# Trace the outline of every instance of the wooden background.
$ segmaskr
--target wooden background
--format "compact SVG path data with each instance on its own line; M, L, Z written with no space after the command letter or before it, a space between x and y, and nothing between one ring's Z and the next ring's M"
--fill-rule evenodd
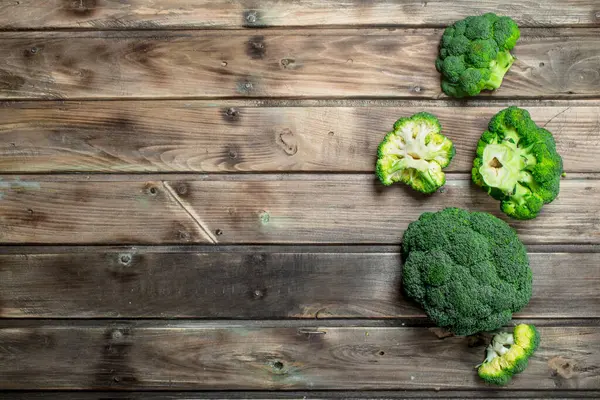
M27 399L366 398L600 398L600 0L473 1L313 0L0 0L0 391L0 399ZM535 279L533 300L514 320L536 323L544 340L528 369L505 388L485 386L472 367L481 361L487 336L453 337L436 328L400 292L401 264L398 253L403 229L423 212L456 206L499 214L498 204L470 182L469 172L476 141L492 115L509 104L527 108L537 123L553 132L567 172L559 197L532 222L510 221L528 247ZM518 58L498 91L460 102L442 95L434 62L443 27L460 18L491 11L511 16L521 25L522 36L514 52ZM372 176L377 144L396 118L423 110L436 114L458 150L445 186L432 196L422 196L401 185L384 189Z

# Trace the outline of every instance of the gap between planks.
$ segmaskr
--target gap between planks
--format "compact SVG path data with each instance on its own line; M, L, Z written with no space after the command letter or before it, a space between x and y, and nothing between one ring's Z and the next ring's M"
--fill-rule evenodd
M0 329L38 328L75 329L103 328L108 327L115 329L123 327L142 329L148 328L159 329L233 329L237 328L260 329L281 328L298 329L298 334L310 334L323 335L318 329L337 328L399 328L436 328L434 324L425 317L385 319L373 318L338 318L316 319L285 318L269 319L228 319L150 318L85 318L80 319L64 318L0 318ZM510 327L520 323L533 324L540 327L600 327L600 318L529 318L515 319L504 327Z
M79 245L75 244L39 245L24 244L6 245L0 245L0 255L54 254L87 253L120 253L125 252L148 253L279 253L283 254L298 253L335 254L347 253L354 254L400 254L401 244L396 245L384 244L312 244L308 245L304 244L293 245L287 244L256 245L240 244L204 244L160 245ZM600 244L563 244L532 244L526 245L529 254L566 253L600 253Z
M142 172L138 173L89 173L69 172L57 173L53 172L45 173L10 173L2 172L0 176L0 182L5 180L52 182L120 182L167 181L171 182L178 181L227 181L236 182L259 181L329 181L333 182L346 181L372 183L374 174L359 172L297 172L275 173L268 172L216 173L183 172L167 173ZM600 180L600 172L567 172L567 176L562 180ZM447 181L462 181L471 179L471 174L460 172L446 172ZM4 185L10 185L7 181Z

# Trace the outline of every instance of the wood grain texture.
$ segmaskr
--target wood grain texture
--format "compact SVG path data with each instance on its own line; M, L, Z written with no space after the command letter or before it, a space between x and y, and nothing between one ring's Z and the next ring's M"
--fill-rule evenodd
M0 98L11 99L44 98L48 99L161 98L304 97L439 98L442 94L440 88L440 75L434 67L441 31L437 29L389 29L385 30L321 30L318 34L299 31L191 31L161 32L157 31L4 33L0 35L0 52L4 55L0 62ZM575 29L565 28L523 29L521 38L515 50L517 60L506 77L502 86L492 95L501 98L562 98L597 97L600 92L600 61L597 56L600 49L600 30L596 28Z
M112 243L161 242L181 243L190 242L210 242L210 240L190 216L164 187L161 182L148 182L122 183L99 185L83 181L68 185L49 182L26 181L15 178L9 181L0 181L0 242L12 243L35 242L62 243Z
M0 337L3 347L0 353L0 389L167 389L256 390L354 389L488 389L477 376L473 366L482 360L487 338L450 337L440 339L425 328L368 328L307 327L303 328L255 328L240 324L227 327L204 327L193 323L153 326L138 326L134 323L123 321L118 323L90 326L44 324L36 327L2 327ZM527 370L512 381L509 389L563 390L576 389L598 390L600 386L600 334L597 326L539 326L542 344L531 360Z
M272 175L254 176L207 177L203 180L182 180L162 183L149 180L117 181L44 181L44 177L29 177L25 180L14 179L0 182L2 209L0 216L0 243L13 244L65 244L85 243L96 244L193 243L204 242L262 244L283 243L337 243L390 244L399 243L404 229L424 211L436 211L449 206L490 212L510 222L526 244L600 244L599 203L592 201L600 189L600 179L566 179L561 184L561 192L557 200L545 206L540 216L531 221L510 221L499 210L499 203L471 183L467 176L450 176L444 188L432 196L421 195L404 186L383 187L370 175L339 175L325 177Z
M457 153L447 171L470 172L477 141L492 116L506 105L466 107L431 101L417 106L395 102L374 107L248 107L228 106L227 102L210 105L200 101L100 101L96 102L7 102L0 109L0 172L236 172L309 171L328 172L372 172L378 143L397 118L428 110L439 117L444 133L455 143ZM567 172L600 172L600 164L589 161L600 158L600 106L595 101L588 104L525 106L538 124L553 132Z
M114 29L205 28L276 27L294 26L313 27L354 25L359 26L383 25L396 26L442 26L471 15L493 12L513 17L521 26L542 26L571 25L576 26L597 25L600 20L600 7L592 0L571 0L567 3L558 0L540 1L508 1L500 3L489 0L474 2L464 0L453 2L451 7L444 1L405 0L401 1L379 0L364 1L356 0L333 1L305 0L291 2L271 0L252 1L248 0L197 0L193 2L182 0L159 1L153 0L52 0L41 2L34 0L21 0L17 2L3 2L0 6L0 29L72 28L97 29Z
M71 254L29 254L0 256L0 317L11 318L233 318L237 319L284 318L425 318L423 311L402 296L400 288L401 266L399 253L341 253L334 247L327 253L315 253L308 251L293 253L266 252L220 253L151 253L138 251L104 252L77 252L75 248ZM530 261L535 279L532 300L515 318L600 318L600 295L597 290L600 280L600 254L530 253Z
M237 400L294 399L312 400L335 399L353 400L392 399L501 399L524 400L553 399L599 399L600 391L592 390L529 391L525 390L514 391L510 390L499 390L495 391L485 390L418 390L397 390L351 391L347 390L337 391L195 391L168 391L128 391L124 392L110 391L92 391L88 392L76 391L65 391L61 392L51 391L36 391L0 392L0 399L5 400L120 400L188 400L212 399Z
M534 221L511 221L499 211L499 203L466 179L448 180L444 188L432 196L421 195L404 186L384 188L371 176L339 176L335 178L263 181L259 179L240 181L172 182L173 186L186 185L186 194L182 198L183 203L200 215L206 229L212 232L218 232L217 241L221 243L399 243L404 229L423 212L439 210L450 206L466 208L472 211L486 211L504 219L516 228L521 239L528 244L568 243L597 243L600 239L597 203L592 201L600 188L599 180L564 180L561 184L561 192L557 200L545 206L543 211Z

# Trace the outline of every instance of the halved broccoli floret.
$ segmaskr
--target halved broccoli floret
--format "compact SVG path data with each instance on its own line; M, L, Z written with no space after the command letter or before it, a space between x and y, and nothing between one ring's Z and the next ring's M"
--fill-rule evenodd
M555 143L551 133L535 124L526 110L515 107L510 107L501 111L493 117L489 124L488 130L483 133L477 145L477 158L473 161L472 178L475 183L483 188L494 198L501 201L501 210L511 217L522 220L535 218L541 210L542 206L554 200L559 193L560 177L563 171L562 159L557 152Z
M376 168L376 173L381 182L385 185L390 185L396 182L403 182L409 185L414 189L423 193L433 193L445 183L445 173L441 170L449 164L455 153L453 143L446 137L441 134L441 126L437 118L433 115L425 112L421 112L407 118L400 118L394 125L393 131L388 133L378 147L378 158Z
M455 97L475 96L483 90L493 90L500 87L504 76L514 62L514 58L509 51L515 46L520 34L519 28L510 17L500 17L492 13L479 16L470 16L445 29L440 45L439 56L436 61L436 69L442 73L442 89L447 95Z
M539 334L533 325L519 324L514 329L513 333L502 332L495 335L491 343L486 350L486 357L482 364L478 365L478 374L485 382L498 385L504 385L510 381L513 375L521 372L525 370L528 364L528 360L538 347L540 340Z
M472 212L457 208L448 208L434 213L426 212L409 225L403 236L402 252L404 263L402 277L404 291L408 297L420 304L433 322L440 327L444 327L458 335L468 335L483 331L492 331L506 325L512 319L512 313L519 311L529 302L532 294L532 275L526 250L515 231L503 221L488 213Z

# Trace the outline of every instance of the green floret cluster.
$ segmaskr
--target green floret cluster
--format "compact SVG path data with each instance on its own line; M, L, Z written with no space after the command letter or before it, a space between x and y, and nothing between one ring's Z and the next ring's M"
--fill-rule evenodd
M486 348L486 357L483 363L477 366L478 370L478 375L487 383L498 385L504 385L508 383L514 375L524 371L528 365L528 361L531 356L536 350L540 342L540 336L534 325L520 324L514 328L513 333L502 332L497 334L493 339L491 344Z
M501 201L501 210L511 217L522 220L535 218L545 204L549 203L557 197L560 187L560 180L563 169L562 159L557 152L555 142L551 133L535 124L526 110L515 107L510 107L501 111L492 118L487 131L482 134L477 146L477 155L473 163L472 178L475 183L483 188L494 198Z
M403 272L403 288L406 294L422 306L427 314L438 326L447 328L457 335L468 335L483 331L495 330L508 323L512 317L512 313L519 311L529 302L532 292L532 275L526 250L514 230L501 220L488 213L472 212L457 208L447 208L435 213L424 212L417 221L412 222L404 233L402 251L405 262Z
M493 90L499 88L504 76L514 62L514 58L510 52L521 35L517 25L511 18L503 16L500 17L493 13L488 13L480 16L471 16L457 22L445 30L440 45L439 55L436 61L436 69L442 73L442 89L447 95L458 98L477 95L483 90Z
M455 153L454 145L448 138L441 134L441 126L438 120L434 115L424 112L420 112L409 117L398 119L394 125L393 131L388 133L378 147L378 158L376 166L376 174L381 182L385 185L390 185L396 182L402 182L423 193L433 193L445 183L445 173L441 170L449 164Z

